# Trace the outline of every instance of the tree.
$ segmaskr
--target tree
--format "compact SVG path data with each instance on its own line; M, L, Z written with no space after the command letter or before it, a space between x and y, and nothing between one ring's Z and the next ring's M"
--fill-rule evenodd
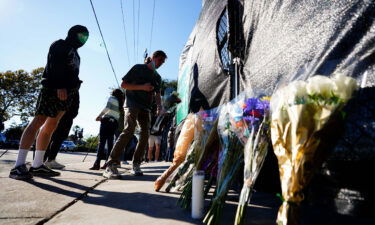
M19 116L24 123L27 122L27 118L34 115L34 107L41 87L40 83L42 75L44 68L38 68L29 73L23 70L0 72L0 128L2 122L9 120L12 116Z
M91 150L96 150L97 147L99 143L99 139L98 136L92 136L92 135L88 137L85 140L85 146Z
M26 125L25 124L21 124L17 125L16 124L12 124L10 128L9 128L4 132L7 139L8 140L20 140L24 129L25 129Z
M79 135L82 129L80 126L77 125L73 127L74 138L72 137L74 142L77 142L78 138L79 140Z
M92 135L86 138L80 143L78 143L78 151L87 152L87 151L94 152L95 152L98 146L99 139L98 136L92 136Z
M175 80L171 80L165 79L163 80L162 81L162 86L161 90L162 88L161 92L164 93L164 90L167 88L174 88L172 89L177 90L177 81Z

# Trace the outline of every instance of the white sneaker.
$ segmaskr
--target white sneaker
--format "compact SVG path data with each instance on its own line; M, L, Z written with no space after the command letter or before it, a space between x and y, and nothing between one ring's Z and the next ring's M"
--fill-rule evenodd
M103 177L104 177L108 179L120 179L121 177L116 167L114 166L116 165L111 164L110 166L109 164L103 173Z
M44 164L51 169L61 169L65 168L65 165L61 164L57 162L55 161L57 160L52 160L50 161L46 161Z

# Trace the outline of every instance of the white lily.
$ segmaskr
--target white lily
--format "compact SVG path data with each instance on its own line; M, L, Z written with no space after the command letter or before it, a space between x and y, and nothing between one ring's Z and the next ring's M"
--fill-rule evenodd
M346 101L351 97L353 92L357 89L358 86L356 80L351 77L345 75L340 73L336 73L333 77L332 80L335 84L336 86L336 90L334 90L335 95L336 95L342 99L342 100Z
M306 88L307 83L304 81L299 80L291 83L290 84L288 90L287 88L288 94L289 102L291 105L296 103L296 100L301 99L303 99L307 97L307 93Z
M337 88L335 83L328 77L320 75L315 75L317 76L310 77L307 81L306 90L309 95L319 94L323 96L325 98L330 98L334 92Z

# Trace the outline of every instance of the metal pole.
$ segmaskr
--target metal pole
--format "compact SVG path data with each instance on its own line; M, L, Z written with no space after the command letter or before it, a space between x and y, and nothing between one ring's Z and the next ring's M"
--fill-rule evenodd
M98 138L99 137L99 133L96 137L95 141L93 141L88 149L86 154L82 162L84 162L86 158L89 153L89 152L91 149L91 148Z
M6 149L0 156L0 158L6 153L10 150L8 149Z
M239 63L240 59L239 57L235 57L233 60L234 66L234 97L237 97L239 93Z

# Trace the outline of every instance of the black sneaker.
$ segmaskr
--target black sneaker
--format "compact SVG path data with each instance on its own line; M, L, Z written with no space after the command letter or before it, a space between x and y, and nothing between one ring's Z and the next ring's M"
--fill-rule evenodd
M57 172L52 170L43 164L42 165L36 168L32 167L30 168L29 172L34 176L46 177L50 177L59 176L60 174L60 172Z
M31 173L28 170L25 163L22 165L18 166L12 169L11 170L9 176L10 178L20 180L24 180L31 179L33 177Z

